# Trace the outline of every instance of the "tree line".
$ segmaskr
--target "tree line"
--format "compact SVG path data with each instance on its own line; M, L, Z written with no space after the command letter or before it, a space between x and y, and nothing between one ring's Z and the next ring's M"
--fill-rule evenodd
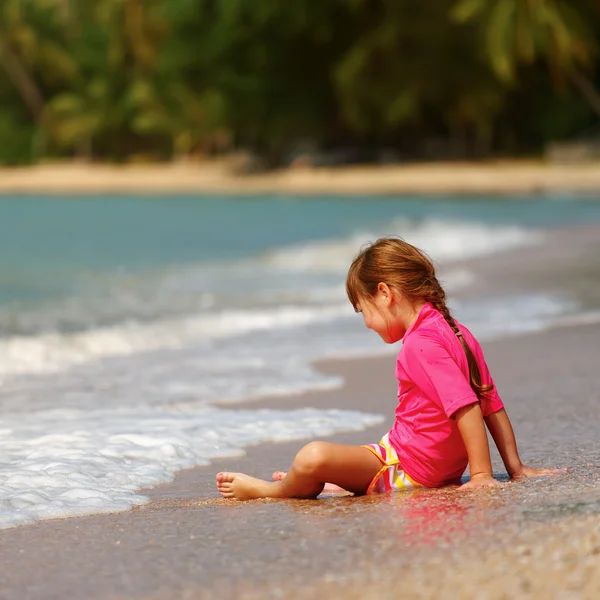
M48 157L74 157L92 160L170 160L178 157L249 149L276 165L290 159L295 148L350 149L339 160L397 158L477 157L538 153L548 141L600 135L600 70L599 66L600 6L596 0L311 0L288 2L277 0L0 0L0 164L27 164Z

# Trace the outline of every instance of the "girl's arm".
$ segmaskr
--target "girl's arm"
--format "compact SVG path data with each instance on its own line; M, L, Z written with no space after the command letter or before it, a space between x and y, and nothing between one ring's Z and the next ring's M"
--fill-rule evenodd
M516 479L558 474L565 471L558 469L536 469L523 465L519 456L514 432L509 418L504 407L502 409L492 414L485 417L485 422L496 445L509 475L512 479Z
M455 415L458 427L466 447L468 456L470 471L470 481L461 487L465 488L490 487L500 483L493 478L489 445L483 416L479 403L473 403L458 410Z
M519 478L524 466L521 461L519 455L513 429L507 414L504 408L492 414L485 417L485 422L496 445L509 475L512 478Z

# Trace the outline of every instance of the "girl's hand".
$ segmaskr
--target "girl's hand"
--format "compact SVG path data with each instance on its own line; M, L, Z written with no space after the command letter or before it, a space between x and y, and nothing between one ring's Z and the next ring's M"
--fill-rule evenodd
M470 479L467 483L463 484L460 488L461 490L466 489L475 489L489 487L494 487L502 484L490 475L486 474L477 474Z
M526 466L521 464L520 468L518 470L511 474L511 480L520 480L530 478L562 475L567 473L567 469L538 469Z
M460 489L474 489L494 487L502 484L490 475L475 475L466 483L461 486Z

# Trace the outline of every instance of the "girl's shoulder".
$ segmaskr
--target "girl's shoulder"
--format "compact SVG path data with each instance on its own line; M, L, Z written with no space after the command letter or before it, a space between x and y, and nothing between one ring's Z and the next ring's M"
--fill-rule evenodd
M406 355L425 352L433 347L445 345L444 337L437 327L427 326L423 326L414 331L402 341L402 347L400 351L400 355Z
M442 316L438 312L439 318L429 319L425 322L420 323L418 327L410 331L403 341L403 344L409 345L409 347L436 342L443 344L456 335Z
M403 340L401 350L399 356L403 356L433 352L436 354L446 353L455 358L463 354L464 350L459 338L443 318L422 325L413 331ZM482 353L481 346L475 337L467 327L460 323L456 322L460 332L467 343L476 356Z

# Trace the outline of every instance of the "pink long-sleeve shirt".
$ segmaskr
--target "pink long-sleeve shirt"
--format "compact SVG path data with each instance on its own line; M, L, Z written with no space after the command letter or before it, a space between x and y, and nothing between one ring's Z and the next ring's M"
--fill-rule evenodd
M467 452L454 415L461 408L479 401L470 384L467 358L460 340L439 312L430 303L426 303L420 312L417 319L405 333L402 346L397 358L396 375L399 382L398 401L395 424L389 434L389 438L406 473L418 482L427 487L436 487L459 480L468 465ZM479 366L483 384L494 385L480 345L467 328L458 323L459 329L470 348ZM483 415L487 416L504 408L495 386L481 405Z

